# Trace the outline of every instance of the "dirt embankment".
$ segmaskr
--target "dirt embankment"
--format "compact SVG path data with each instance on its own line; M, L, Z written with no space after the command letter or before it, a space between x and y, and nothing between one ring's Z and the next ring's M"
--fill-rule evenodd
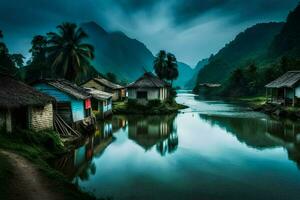
M21 156L14 153L8 151L0 150L1 154L5 155L13 168L12 173L13 171L12 179L10 179L8 184L9 194L9 199L14 200L58 200L63 199L63 195L59 194L55 192L55 187L49 179L41 174L39 170L30 162Z

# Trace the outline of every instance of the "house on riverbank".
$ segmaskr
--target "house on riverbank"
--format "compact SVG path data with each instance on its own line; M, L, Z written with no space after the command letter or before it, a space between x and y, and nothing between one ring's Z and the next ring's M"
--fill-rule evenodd
M55 97L56 101L55 109L58 115L60 115L64 120L66 122L71 125L77 125L82 123L86 126L89 126L93 124L93 119L91 105L91 97L93 97L82 88L73 83L66 80L60 79L45 79L35 82L33 85L37 90L50 96Z
M4 128L6 132L11 132L18 128L25 129L29 129L37 131L48 129L53 129L53 103L55 99L45 94L39 92L35 89L29 86L22 82L15 80L9 76L3 75L0 74L0 129Z
M156 76L150 72L146 72L146 73L134 82L128 85L127 88L128 96L128 100L137 100L138 103L143 104L147 104L149 101L154 100L159 100L163 102L164 101L169 97L169 93L170 85L166 82L160 79Z
M267 102L285 105L289 104L294 106L299 102L300 94L300 71L289 71L275 80L269 83L265 86L266 88L266 98Z
M108 79L100 78L92 78L80 86L84 87L91 88L106 92L112 94L112 100L115 101L124 99L126 96L126 94L125 87L107 80Z
M92 95L91 103L92 105L92 110L96 112L96 116L102 118L102 119L112 114L112 94L91 88L85 88L86 92L87 92L91 95Z

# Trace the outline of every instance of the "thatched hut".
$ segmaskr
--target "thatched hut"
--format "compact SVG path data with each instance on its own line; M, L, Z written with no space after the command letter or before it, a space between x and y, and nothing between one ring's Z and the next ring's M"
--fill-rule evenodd
M112 95L112 100L115 101L124 99L126 96L126 94L125 87L107 80L107 79L102 78L98 77L100 78L93 78L89 80L81 85L82 87L86 87L95 89L109 93L113 94Z
M15 80L9 76L0 74L0 127L5 129L6 132L12 132L16 128L27 129L31 129L35 131L38 131L46 129L53 129L53 103L55 99L49 96L39 92L33 88L19 81Z
M164 101L168 98L170 85L166 82L160 79L156 76L150 72L146 72L146 73L134 82L128 85L127 88L128 96L128 100L136 100L141 104L147 104L149 101L153 100L157 100Z
M291 103L294 107L300 98L300 71L290 71L271 82L266 85L266 94L267 102L286 105Z
M112 94L91 88L85 88L86 91L91 95L92 95L91 104L92 102L92 110L96 112L97 112L97 116L101 117L99 118L104 118L111 114L112 114Z

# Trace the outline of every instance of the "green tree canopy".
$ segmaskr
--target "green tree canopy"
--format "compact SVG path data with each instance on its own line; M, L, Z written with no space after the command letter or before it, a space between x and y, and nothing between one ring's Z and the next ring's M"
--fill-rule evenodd
M45 36L39 35L35 35L31 42L32 48L28 51L30 52L32 56L31 57L31 62L34 63L41 63L46 62L46 55L47 41L47 37Z
M166 75L167 62L166 64L167 55L166 51L162 50L160 50L158 54L156 56L154 62L154 69L156 74L160 79L164 79Z
M154 69L157 76L161 79L163 79L173 82L173 80L176 80L179 74L178 70L178 66L177 61L175 55L171 53L167 53L166 51L162 50L156 55L154 62Z
M64 23L56 27L59 32L51 32L46 35L49 37L47 50L50 62L53 69L56 74L71 81L76 81L81 73L85 74L91 66L91 61L94 57L94 49L92 45L83 43L83 39L87 38L87 34L81 29L83 28L78 28L76 24L72 23Z

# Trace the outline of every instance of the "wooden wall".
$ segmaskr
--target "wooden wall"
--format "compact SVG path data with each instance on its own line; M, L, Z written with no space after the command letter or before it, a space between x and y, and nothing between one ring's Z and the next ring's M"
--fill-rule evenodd
M33 85L36 89L55 98L58 103L62 102L67 103L65 102L70 102L72 117L73 122L76 122L84 119L84 100L75 99L75 98L57 89L56 88L44 83L40 83L40 84ZM63 119L69 121L69 117ZM65 110L65 108L63 112L67 112ZM58 109L58 113L60 112ZM62 117L65 116L64 114Z

